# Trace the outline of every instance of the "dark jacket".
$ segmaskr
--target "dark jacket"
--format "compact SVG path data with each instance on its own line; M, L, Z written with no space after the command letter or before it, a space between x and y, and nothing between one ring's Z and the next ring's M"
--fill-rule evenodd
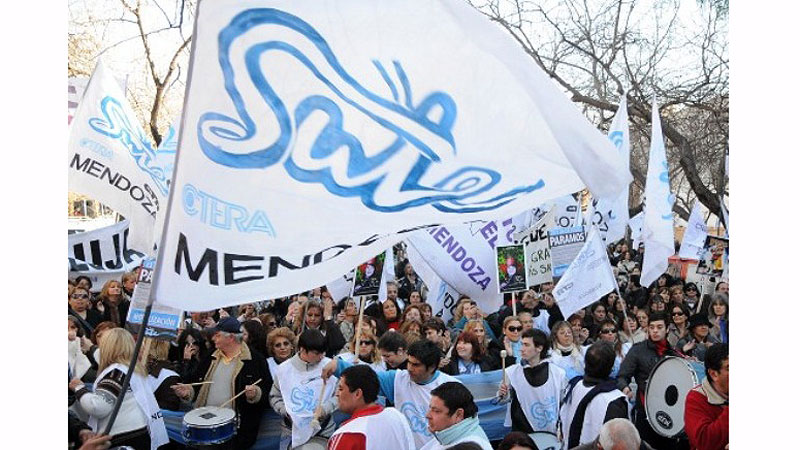
M245 386L252 384L260 379L258 385L261 389L260 399L255 403L249 403L244 395L240 396L234 401L240 424L238 431L234 439L234 449L248 449L254 444L257 437L263 411L268 403L269 392L266 388L266 380L268 376L268 369L265 357L257 352L250 350L246 343L242 343L242 348L240 360L241 367L233 370L235 374L234 387L234 392L238 393L244 390ZM218 360L222 353L218 350L213 353L200 364L197 371L191 376L189 382L196 382L204 380L211 380L213 375L212 370L216 368ZM201 387L195 385L195 392L199 400L205 401L208 394L208 384Z
M459 375L458 362L459 359L455 346L451 353L449 363L445 366L440 368L441 371L449 375ZM479 364L482 373L490 371L497 370L501 368L500 364L488 355L484 355Z
M621 390L628 386L632 378L635 379L637 385L636 402L637 409L643 406L642 400L646 389L646 383L653 368L661 359L667 356L684 356L670 346L668 341L666 351L660 357L657 353L655 344L649 339L635 344L634 344L629 351L620 366L617 379L617 387Z
M119 322L116 322L118 326L124 328L126 323L129 308L130 304L128 297L123 294L122 298L119 305L117 307L119 314ZM103 321L113 321L112 316L111 309L115 307L109 303L107 299L103 298L98 299L103 302L104 309L103 316Z
M86 310L86 319L81 318L72 308L68 306L68 314L76 318L82 329L84 334L87 338L90 336L94 329L103 319L99 312L93 309Z

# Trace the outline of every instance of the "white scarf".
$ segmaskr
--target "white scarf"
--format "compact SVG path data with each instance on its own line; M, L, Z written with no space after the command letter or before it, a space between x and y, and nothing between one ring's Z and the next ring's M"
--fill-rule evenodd
M130 380L130 387L137 403L147 417L147 425L150 436L151 446L151 450L155 450L160 446L169 442L164 420L152 391L151 392L145 377L135 372ZM124 373L127 373L128 368L118 363L114 363L105 368L97 377L98 383L113 369L118 369ZM99 432L97 418L92 416L89 420L89 424L95 432Z

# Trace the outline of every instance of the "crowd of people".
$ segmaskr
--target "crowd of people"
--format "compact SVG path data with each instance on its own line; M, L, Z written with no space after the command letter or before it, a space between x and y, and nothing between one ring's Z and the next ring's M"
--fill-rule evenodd
M155 340L144 346L108 436L105 432L130 365L135 339L124 327L137 275L135 270L96 289L89 278L82 276L68 282L69 416L69 446L86 450L127 445L135 449L182 448L176 441L169 442L161 410L185 411L222 405L235 411L238 426L227 448L248 449L256 442L263 413L270 409L282 417L280 449L362 449L383 447L403 449L466 448L536 449L538 444L529 436L548 434L560 441L559 448L654 449L728 449L728 283L722 281L702 297L696 285L664 273L650 286L640 286L643 248L632 250L624 241L609 247L609 258L618 276L619 290L564 318L552 294L553 282L536 286L515 296L507 295L498 311L484 311L475 300L462 295L446 322L433 314L426 287L406 259L396 266L396 280L387 282L386 298L371 297L365 302L362 320L359 299L334 297L325 286L293 296L209 311L190 312L173 342ZM706 378L686 396L685 433L674 439L662 436L649 424L645 410L645 391L653 366L669 355L704 364ZM500 442L491 442L481 427L475 400L457 376L502 370L506 371L497 392L497 404L507 404L506 426L512 431Z

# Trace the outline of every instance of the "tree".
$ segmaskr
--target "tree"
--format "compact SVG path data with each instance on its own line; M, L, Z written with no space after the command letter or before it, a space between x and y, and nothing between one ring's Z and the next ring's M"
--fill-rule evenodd
M721 218L720 201L727 192L727 176L724 170L729 137L728 114L727 1L719 0L689 4L675 0L654 0L650 2L630 0L575 0L551 1L487 0L471 4L510 33L534 61L583 108L585 114L601 128L607 131L621 95L627 92L631 130L631 171L634 177L631 215L642 209L639 200L644 190L649 144L652 97L657 95L670 168L671 186L677 200L673 209L680 217L687 219L695 198ZM680 9L690 7L698 12L695 18Z

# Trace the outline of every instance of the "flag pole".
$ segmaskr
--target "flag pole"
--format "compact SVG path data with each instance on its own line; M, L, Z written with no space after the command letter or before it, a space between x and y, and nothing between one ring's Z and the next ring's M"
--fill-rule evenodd
M512 291L512 315L516 316L517 314L516 298L515 291Z

